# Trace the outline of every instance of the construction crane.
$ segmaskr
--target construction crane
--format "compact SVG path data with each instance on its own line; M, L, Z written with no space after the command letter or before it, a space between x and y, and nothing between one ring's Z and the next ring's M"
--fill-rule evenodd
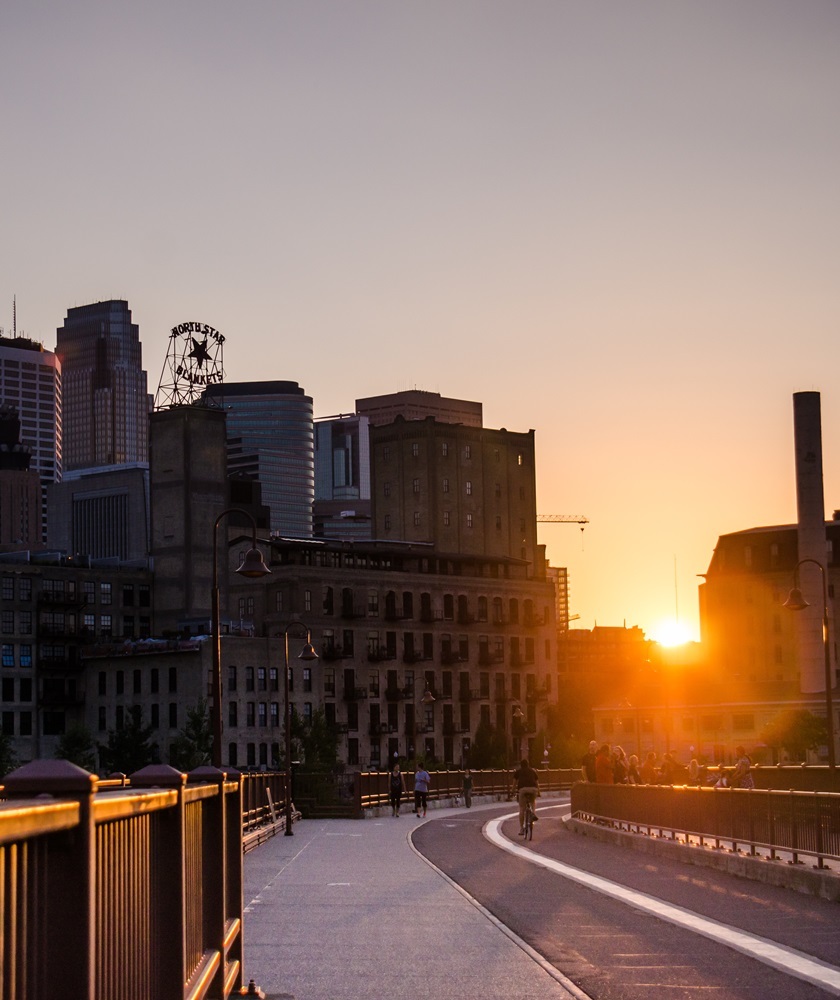
M582 532L585 525L589 523L589 519L582 515L577 514L571 515L565 515L551 514L547 515L537 514L537 523L574 523L579 524Z

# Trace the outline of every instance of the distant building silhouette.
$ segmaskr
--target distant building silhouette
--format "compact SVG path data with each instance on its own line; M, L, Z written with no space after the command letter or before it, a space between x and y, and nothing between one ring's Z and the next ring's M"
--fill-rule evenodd
M71 472L77 470L148 462L148 420L152 402L147 390L147 376L143 368L138 326L132 322L131 312L125 300L109 300L69 309L63 325L57 329L56 353L61 361L63 377L64 449L64 471Z

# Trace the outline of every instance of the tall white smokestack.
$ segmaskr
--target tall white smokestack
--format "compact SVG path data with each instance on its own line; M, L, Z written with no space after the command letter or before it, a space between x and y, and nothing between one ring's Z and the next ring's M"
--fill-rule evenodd
M827 572L827 549L823 485L820 394L814 391L794 393L794 429L798 530L798 558L815 560ZM825 692L825 651L822 633L823 601L823 576L814 563L806 563L799 568L800 588L810 606L797 614L800 688L803 693Z

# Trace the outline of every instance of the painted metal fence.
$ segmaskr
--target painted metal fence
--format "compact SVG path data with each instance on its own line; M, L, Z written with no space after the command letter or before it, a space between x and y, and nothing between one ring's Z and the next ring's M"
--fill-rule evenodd
M794 864L802 854L815 858L818 867L823 867L826 859L840 860L840 795L833 793L727 788L576 783L571 792L572 816L584 820L605 823L632 831L697 841L718 848L727 846L734 850L742 848L754 855L757 848L769 849L772 858L782 852L789 853Z
M358 775L356 785L357 807L360 814L366 809L381 806L387 806L389 802L390 772L363 772ZM472 795L478 797L483 796L508 797L512 786L512 771L504 769L491 770L475 770L470 772L473 780ZM429 800L442 800L463 796L463 786L464 770L440 770L431 772L431 782L428 794ZM568 789L580 778L580 769L539 769L538 773L541 791L558 791ZM413 799L413 773L405 772L407 793L406 802Z
M242 885L243 781L212 768L199 768L187 776L165 765L148 767L132 775L130 788L119 781L98 783L96 777L66 761L35 761L6 776L4 802L0 803L0 909L2 940L0 999L63 1000L197 1000L226 997L244 990L242 962Z

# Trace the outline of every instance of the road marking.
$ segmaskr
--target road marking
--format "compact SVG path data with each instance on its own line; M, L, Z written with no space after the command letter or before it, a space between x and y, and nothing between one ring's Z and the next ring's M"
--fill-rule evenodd
M504 837L501 832L501 823L519 815L513 812L488 822L483 829L484 836L497 847L530 863L546 869L635 908L744 954L788 974L811 983L836 995L840 995L840 969L798 951L711 919L609 880L536 853Z

